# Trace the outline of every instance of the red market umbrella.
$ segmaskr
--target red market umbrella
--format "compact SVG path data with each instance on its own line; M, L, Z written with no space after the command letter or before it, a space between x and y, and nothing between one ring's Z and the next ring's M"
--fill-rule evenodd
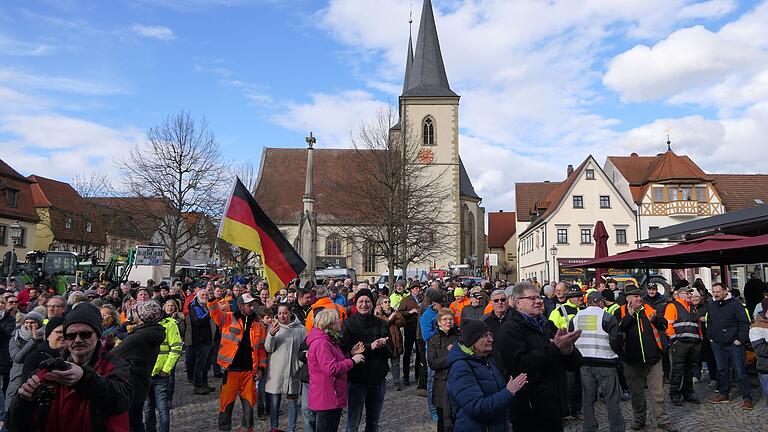
M593 237L595 241L595 253L594 258L597 259L604 258L609 256L607 243L609 236L607 231L602 221L597 221L594 228ZM607 268L602 267L596 268L595 279L595 284L597 285L603 280L602 275L607 272Z

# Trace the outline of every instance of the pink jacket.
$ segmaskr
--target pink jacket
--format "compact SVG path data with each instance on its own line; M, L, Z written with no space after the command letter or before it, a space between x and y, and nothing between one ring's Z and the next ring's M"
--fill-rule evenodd
M308 398L310 410L327 410L343 408L347 406L347 372L354 367L354 362L350 359L345 357L338 345L334 343L326 333L316 328L312 328L307 338L308 350L307 357L310 380Z

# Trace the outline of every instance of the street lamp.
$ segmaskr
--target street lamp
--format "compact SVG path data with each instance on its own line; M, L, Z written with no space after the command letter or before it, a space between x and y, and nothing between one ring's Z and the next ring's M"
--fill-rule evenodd
M12 242L11 259L10 259L6 286L10 286L10 280L14 272L15 268L16 259L15 258L15 247L21 238L22 228L18 220L9 226L9 234L11 238Z
M556 258L558 252L558 248L554 244L550 249L550 253L553 258L553 265L552 270L553 268L553 275L550 275L550 283L556 280L555 275L557 273L555 269L557 268L556 264L556 261L555 256ZM559 274L556 275L559 277Z

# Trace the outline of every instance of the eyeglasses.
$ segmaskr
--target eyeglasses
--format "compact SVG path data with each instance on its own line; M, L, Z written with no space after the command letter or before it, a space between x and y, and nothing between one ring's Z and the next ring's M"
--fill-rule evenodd
M534 302L541 301L543 302L543 300L540 296L534 295L532 296L525 296L517 298L520 300L523 299L528 299Z
M81 340L85 340L84 341L89 339L93 336L94 332L93 331L89 331L85 330L87 331L83 331L71 333L65 333L63 337L67 340L74 340L79 336Z
M499 298L491 300L495 303L501 303L506 302L506 299L504 298Z

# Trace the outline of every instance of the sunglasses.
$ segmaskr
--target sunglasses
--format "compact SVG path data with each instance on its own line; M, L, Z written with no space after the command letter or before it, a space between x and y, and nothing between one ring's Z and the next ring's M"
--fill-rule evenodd
M506 301L507 300L503 298L500 298L496 299L491 300L495 303L501 303Z
M93 331L89 331L85 330L87 331L83 331L71 333L65 333L64 336L65 340L74 340L79 336L81 340L85 340L84 341L89 339L93 336L94 332Z

